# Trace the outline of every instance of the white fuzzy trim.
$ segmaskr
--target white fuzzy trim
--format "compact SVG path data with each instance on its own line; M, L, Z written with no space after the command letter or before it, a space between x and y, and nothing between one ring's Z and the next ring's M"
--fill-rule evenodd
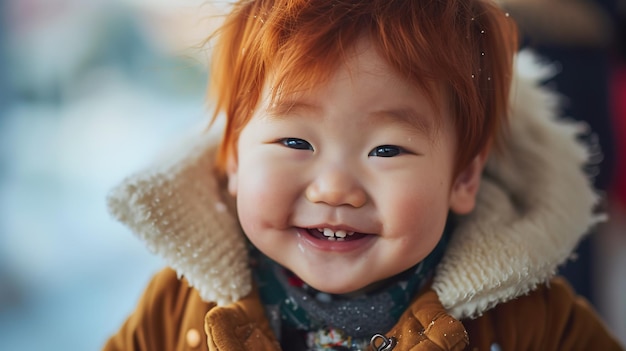
M433 287L446 308L457 318L476 316L497 304L524 294L553 275L558 265L564 262L582 237L599 218L592 213L597 197L582 169L589 156L587 149L576 141L580 125L556 120L557 97L538 86L540 80L549 74L549 69L536 63L530 54L520 53L517 59L516 74L511 95L511 131L502 157L495 156L489 159L478 198L476 210L459 224L436 274ZM197 289L203 299L226 305L249 293L251 284L244 239L234 214L228 211L212 169L215 140L204 136L191 148L182 152L171 162L165 162L127 179L109 195L109 209L112 214L131 228L133 232Z
M592 214L598 198L590 186L590 180L582 170L589 157L588 149L575 140L581 132L581 125L556 119L557 96L539 86L539 81L551 73L548 67L539 65L529 52L521 52L517 58L516 74L511 91L511 132L502 155L493 154L487 165L478 198L476 210L462 221L449 244L445 257L438 267L433 286L444 306L457 318L477 316L497 304L526 293L553 276L558 266L567 259L584 234L602 217Z
M195 142L179 150L179 158L172 161L164 161L159 165L127 179L110 193L108 200L109 210L116 218L127 225L156 254L163 257L168 265L187 278L191 286L196 287L204 301L214 301L220 305L228 305L251 292L251 278L244 239L234 215L230 214L213 172L214 147L210 147L216 141L210 135L192 138Z

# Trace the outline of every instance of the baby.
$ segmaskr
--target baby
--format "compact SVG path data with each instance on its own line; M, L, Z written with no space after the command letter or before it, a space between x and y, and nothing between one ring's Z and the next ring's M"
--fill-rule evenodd
M488 0L345 0L249 0L237 2L216 35L211 74L211 91L217 116L224 114L226 122L222 135L202 137L176 159L127 179L109 197L110 210L171 266L155 276L134 312L104 350L570 350L621 350L590 306L553 274L598 217L591 212L597 199L581 167L589 155L575 139L580 127L554 121L554 96L537 85L545 70L521 52L514 63L518 37L512 19Z

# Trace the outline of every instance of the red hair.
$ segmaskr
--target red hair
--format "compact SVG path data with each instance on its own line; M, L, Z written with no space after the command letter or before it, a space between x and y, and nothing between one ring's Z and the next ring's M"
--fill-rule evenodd
M489 149L499 130L506 120L513 56L517 49L517 30L513 21L497 6L488 0L245 0L237 2L217 33L218 39L214 47L210 76L210 92L215 104L215 116L223 112L228 119L216 167L224 172L228 155L236 152L236 145L240 132L249 120L258 103L269 73L272 74L271 90L275 99L277 91L293 92L312 87L325 81L345 59L345 50L353 46L360 37L366 34L382 56L399 74L427 92L434 101L428 82L443 82L457 135L456 169L457 173L470 163L475 156Z

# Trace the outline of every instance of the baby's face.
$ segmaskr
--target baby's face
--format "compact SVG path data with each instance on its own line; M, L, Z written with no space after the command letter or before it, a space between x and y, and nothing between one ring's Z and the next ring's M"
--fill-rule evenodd
M440 240L449 209L464 212L473 205L473 195L468 196L464 185L468 174L452 179L455 149L455 132L446 109L442 107L438 117L424 94L396 74L369 45L365 39L356 46L356 54L337 70L325 84L307 92L282 97L271 107L267 91L252 118L239 135L237 159L228 170L230 191L237 197L238 214L243 230L254 245L269 257L293 272L311 286L322 291L336 294L353 292L406 270L426 257Z

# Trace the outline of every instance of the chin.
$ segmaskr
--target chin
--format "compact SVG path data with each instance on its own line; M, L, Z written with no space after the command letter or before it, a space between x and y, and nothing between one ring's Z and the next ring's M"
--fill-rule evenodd
M352 294L357 293L363 291L368 291L368 288L372 286L378 285L375 283L364 285L353 284L349 285L343 284L328 284L328 281L317 282L311 283L305 280L305 283L310 286L319 291L329 294L339 295Z

